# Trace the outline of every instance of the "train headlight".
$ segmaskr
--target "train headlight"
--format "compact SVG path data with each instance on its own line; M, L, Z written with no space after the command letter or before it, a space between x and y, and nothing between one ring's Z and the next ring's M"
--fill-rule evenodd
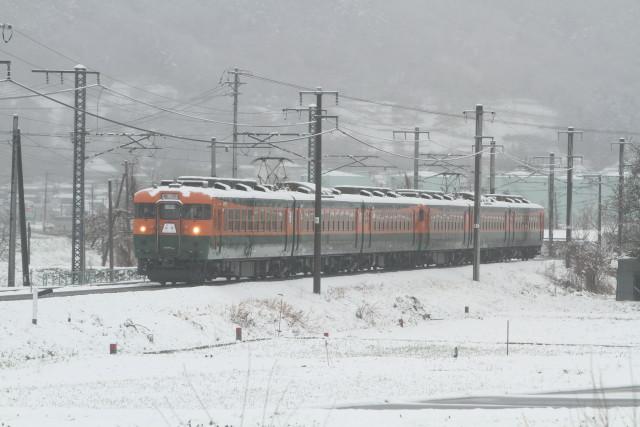
M199 235L201 230L199 226L194 226L192 230L194 235Z
M145 225L141 225L139 228L139 230L141 233L145 233L147 229Z

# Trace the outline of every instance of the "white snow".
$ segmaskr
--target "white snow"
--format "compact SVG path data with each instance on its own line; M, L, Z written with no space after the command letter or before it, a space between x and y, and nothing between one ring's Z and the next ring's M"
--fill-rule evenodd
M71 238L64 236L59 236L42 234L34 230L41 228L41 224L33 224L32 229L30 261L30 271L35 271L42 268L58 268L69 269L71 256ZM88 248L85 252L85 260L87 269L101 266L101 257L97 252ZM16 273L15 275L17 287L22 285L22 275L21 252L19 244L20 238L18 232L18 245L16 253ZM0 263L0 289L7 287L8 266L7 261Z
M471 267L376 273L322 279L323 295L313 295L311 279L195 287L139 292L40 299L38 326L31 325L31 301L0 302L0 421L11 426L46 425L106 426L207 424L210 416L219 425L453 425L599 425L590 419L607 415L611 426L632 423L632 409L394 410L381 411L336 409L352 403L408 402L447 396L516 394L634 384L640 371L638 362L640 303L614 301L612 297L570 292L555 287L547 276L552 261L533 261L482 265L480 282L471 281ZM245 342L234 344L235 327L242 322ZM186 348L210 346L204 349L162 354L145 353ZM506 355L506 324L509 320L510 332L510 355ZM118 343L119 355L108 355L109 343ZM456 346L460 354L452 358Z

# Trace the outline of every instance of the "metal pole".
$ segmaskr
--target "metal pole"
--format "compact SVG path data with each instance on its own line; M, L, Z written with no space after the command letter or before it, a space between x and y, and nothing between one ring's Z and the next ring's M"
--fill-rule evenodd
M419 186L419 141L420 131L419 127L414 127L414 143L413 176L413 188L418 190Z
M80 284L84 283L85 263L84 217L85 211L85 154L86 92L86 68L78 64L74 69L75 84L74 107L74 125L73 140L74 146L73 169L73 195L72 218L72 284Z
M554 187L555 181L555 154L550 152L549 156L550 164L549 168L548 201L548 229L549 239L548 246L549 256L552 257L554 256L554 249L553 244L555 223L554 218L555 218L554 211L555 191Z
M481 192L481 163L483 115L483 106L480 104L476 104L476 125L475 148L474 190L474 208L473 253L473 281L479 281L480 263L480 222Z
M495 164L496 144L494 140L493 139L490 143L490 169L490 191L488 191L492 194L495 194Z
M42 230L43 234L45 231L46 233L47 210L48 194L48 173L49 172L45 173L45 186L44 190L43 211Z
M314 136L310 136L308 140L308 160L307 164L308 170L307 178L308 176L308 181L312 183L315 182L315 170L314 166L315 158L315 147ZM314 123L315 121L314 116L314 112L316 108L316 105L310 103L309 108L309 117L308 115L309 126L308 127L309 135L315 135L314 127L315 129Z
M237 151L238 129L238 99L239 89L239 73L238 68L234 68L233 97L233 133L232 156L232 178L238 178L238 166Z
M8 286L12 287L15 286L15 262L16 240L16 220L17 200L16 196L17 188L17 145L18 123L18 116L14 114L13 119L12 155L11 178L10 200L9 231L9 247L8 270Z
M130 188L129 169L129 162L125 160L124 164L125 172L124 180L125 190L125 209L128 217L129 211L129 203Z
M573 180L573 145L574 127L568 127L567 135L568 139L567 175L567 190L566 223L566 239L565 239L567 248L569 247L572 239L572 202ZM570 256L570 251L567 250L565 258L565 266L569 268L571 263Z
M619 194L618 199L618 242L619 254L622 255L623 251L623 224L624 216L623 212L624 208L624 154L625 138L619 138L619 177L618 190Z
M17 166L18 189L19 211L21 243L22 279L23 277L22 283L23 287L31 286L29 271L29 246L27 229L25 205L24 184L21 149L20 132L18 128L16 140Z
M108 180L108 246L109 268L109 272L110 282L114 282L114 229L113 209L112 194L112 180Z
M602 175L598 175L598 216L597 220L598 238L598 246L602 246Z
M212 138L211 139L211 151L210 158L211 156L210 165L210 175L211 177L215 177L217 176L216 171L216 138L214 137Z
M315 211L314 226L314 262L313 293L317 294L321 294L321 244L322 210L322 162L321 164L322 156L322 90L319 86L316 90L316 106L314 131L315 135L314 152L314 172L315 194L314 213Z

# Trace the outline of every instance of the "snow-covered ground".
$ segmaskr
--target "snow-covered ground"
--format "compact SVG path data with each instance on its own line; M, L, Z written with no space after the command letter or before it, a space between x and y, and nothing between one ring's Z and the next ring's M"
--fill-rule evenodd
M38 326L31 325L31 301L0 302L0 421L13 427L37 425L112 426L208 425L210 419L219 425L332 426L361 425L503 425L508 426L599 425L598 420L606 415L611 425L630 425L635 421L633 409L580 409L358 410L339 407L361 403L408 402L447 396L523 394L547 391L638 384L640 375L640 303L615 301L612 297L565 291L555 287L548 276L552 261L535 261L482 265L480 282L471 282L471 267L363 274L322 279L323 295L313 295L311 278L274 282L247 282L228 285L45 299L40 300ZM242 324L244 343L234 343L235 327ZM108 355L110 343L118 344L118 355ZM512 344L506 354L507 320Z
M71 256L71 238L64 236L47 235L34 231L41 226L37 223L32 227L33 231L31 241L30 268L32 272L42 268L60 268L69 269ZM95 251L88 249L85 254L87 268L92 268L101 266L101 256ZM17 285L21 287L22 281L22 268L20 247L18 246L16 257L16 272L15 276ZM0 262L0 288L6 287L7 283L8 269L7 261ZM20 239L18 235L18 243Z

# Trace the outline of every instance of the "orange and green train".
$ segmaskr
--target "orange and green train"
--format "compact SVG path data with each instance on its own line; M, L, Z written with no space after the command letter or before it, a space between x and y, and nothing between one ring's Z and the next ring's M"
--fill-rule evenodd
M313 272L314 206L313 183L289 183L276 190L249 180L201 177L181 177L172 181L163 181L161 185L139 191L135 195L134 246L140 272L157 282L194 282L224 277L280 277ZM473 244L473 200L469 195L457 198L425 191L346 186L323 190L321 223L322 237L322 271L326 273L378 269L394 269L463 264L471 261ZM516 258L527 259L539 254L543 239L544 208L517 196L491 195L482 198L480 243L482 262L492 262Z

